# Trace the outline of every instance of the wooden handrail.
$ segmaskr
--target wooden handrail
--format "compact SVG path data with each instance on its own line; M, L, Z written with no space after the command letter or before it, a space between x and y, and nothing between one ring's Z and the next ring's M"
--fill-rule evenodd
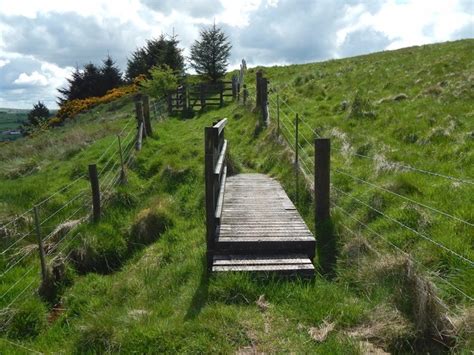
M227 173L226 162L227 142L224 138L224 129L227 123L227 119L226 118L214 123L213 126L205 128L205 176L206 194L205 199L206 203L207 255L207 264L209 269L212 264L212 260L214 252L215 241L219 231L220 219L222 211L224 191L225 191L225 184Z

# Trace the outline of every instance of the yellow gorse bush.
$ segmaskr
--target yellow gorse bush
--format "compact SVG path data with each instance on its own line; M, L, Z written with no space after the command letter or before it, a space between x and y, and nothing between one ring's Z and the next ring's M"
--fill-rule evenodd
M139 89L140 82L146 78L144 76L140 76L136 78L132 84L119 87L109 90L104 96L98 97L91 97L83 99L78 99L65 102L60 108L55 117L51 118L48 122L50 126L57 126L69 118L71 118L79 113L90 109L100 104L104 104L118 99L124 96L137 93Z

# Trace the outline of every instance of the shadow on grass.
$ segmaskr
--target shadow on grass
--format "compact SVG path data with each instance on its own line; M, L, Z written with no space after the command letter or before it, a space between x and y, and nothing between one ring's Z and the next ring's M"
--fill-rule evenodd
M207 270L207 264L206 255L201 258L202 267L201 268L202 270L198 287L196 289L194 294L190 305L185 316L185 320L192 320L196 318L200 313L202 309L206 303L208 299L209 289L209 274Z

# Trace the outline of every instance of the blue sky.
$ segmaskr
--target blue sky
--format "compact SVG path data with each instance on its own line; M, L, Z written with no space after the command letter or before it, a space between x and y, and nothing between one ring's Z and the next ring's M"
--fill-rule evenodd
M233 44L231 65L236 67L243 57L250 66L312 62L416 45L474 37L474 0L391 0L369 1L347 0L205 0L198 1L160 0L83 0L79 1L59 0L0 0L0 107L29 108L40 99L52 108L56 106L57 88L63 86L74 67L90 62L98 64L109 53L124 70L127 56L148 39L159 35L177 33L186 55L191 44L198 36L200 27L211 25L214 21L226 31Z

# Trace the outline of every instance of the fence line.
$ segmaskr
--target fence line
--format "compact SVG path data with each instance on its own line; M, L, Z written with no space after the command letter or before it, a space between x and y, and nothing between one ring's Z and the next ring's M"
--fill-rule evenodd
M134 156L134 144L136 137L133 133L137 127L129 127L135 119L128 119L118 134L104 149L97 160L99 163L104 157L108 157L105 163L101 164L100 187L104 196L102 204L106 204L110 199L113 186L118 182L121 176L122 169L129 166ZM82 211L90 209L90 198L87 194L87 187L84 187L41 221L38 221L38 227L49 228L47 223L58 216L74 203L80 202L79 207L53 225L46 236L41 238L42 242L49 242L58 232L57 228L65 222L69 221ZM37 266L33 264L19 277L14 281L2 295L0 299L4 299L9 294L15 292L15 296L7 306L2 308L3 313L15 303L23 299L26 292L33 287L37 279L33 278L21 291L16 292L19 284L28 277ZM60 254L66 251L79 234L76 230L79 224L90 216L90 212L81 217L81 221L59 237L59 239L49 244L46 256L51 256L56 253ZM30 248L19 256L13 254L14 260L10 260L6 269L1 275L2 278L33 253L38 248ZM73 186L84 178L88 174L83 174L39 202L36 207L44 205L56 196L67 191ZM35 230L28 225L29 230L22 234L11 243L0 254L4 256L26 238L34 234ZM123 166L118 160L117 149L110 154L112 147L117 144L119 135L124 136L122 148ZM35 206L1 226L0 228L6 228L33 211ZM161 102L154 100L152 104L154 108L155 118L158 118L156 106ZM9 238L13 238L19 232L15 230ZM68 259L72 249L65 258ZM12 315L7 323L12 319Z
M399 252L403 254L412 261L427 271L433 272L425 266L417 260L415 259L408 253L396 245L385 238L379 233L358 219L354 217L347 211L335 203L332 203L333 206L341 211L345 214L350 218L368 230L389 245L395 249ZM444 278L440 276L435 273L432 274L455 290L460 293L471 301L474 301L474 298L468 295L462 290Z

